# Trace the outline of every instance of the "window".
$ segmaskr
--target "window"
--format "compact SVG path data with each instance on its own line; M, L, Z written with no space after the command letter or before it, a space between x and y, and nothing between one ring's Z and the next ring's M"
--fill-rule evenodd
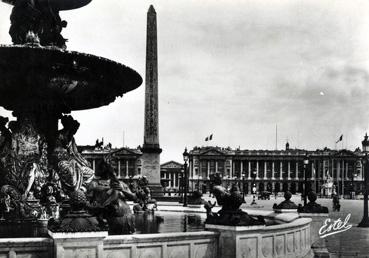
M267 164L267 178L272 178L272 162L268 161L266 164Z
M200 176L204 177L203 178L207 176L207 161L202 160L201 163L201 167Z
M288 161L282 161L282 176L284 179L288 178Z
M275 178L279 178L280 176L280 163L279 161L275 161L274 164L274 176Z
M218 161L218 171L219 173L224 174L224 161Z
M258 164L259 164L258 171L259 171L258 173L258 177L260 178L264 178L264 165L265 167L264 161L259 161Z
M214 160L210 160L209 162L210 168L210 174L215 173L215 167L216 169L215 165L215 161Z
M291 161L290 164L290 176L292 179L296 177L296 163L295 161Z

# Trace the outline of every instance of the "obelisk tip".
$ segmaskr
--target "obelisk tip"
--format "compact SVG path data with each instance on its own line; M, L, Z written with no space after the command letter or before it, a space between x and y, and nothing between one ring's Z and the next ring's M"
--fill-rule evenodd
M150 5L148 12L151 13L156 13L155 9L154 9L153 5Z

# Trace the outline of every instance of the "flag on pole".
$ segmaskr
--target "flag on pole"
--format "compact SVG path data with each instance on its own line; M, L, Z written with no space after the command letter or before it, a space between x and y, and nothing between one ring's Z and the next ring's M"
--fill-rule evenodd
M343 140L343 133L336 142L337 143Z

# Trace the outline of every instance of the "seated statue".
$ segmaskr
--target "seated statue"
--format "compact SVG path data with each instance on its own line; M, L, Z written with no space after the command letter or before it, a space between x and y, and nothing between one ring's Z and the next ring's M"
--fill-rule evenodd
M213 188L212 191L217 201L218 205L222 205L222 209L216 214L212 213L211 216L207 216L206 223L210 224L227 225L238 226L261 225L265 224L263 217L258 217L258 219L253 218L245 212L239 209L243 202L243 196L236 185L233 185L230 191L227 191L222 185L220 174L216 173L217 174L211 175L211 180L213 184Z
M67 194L80 189L86 191L88 185L92 180L94 176L94 171L90 167L89 163L78 151L74 136L79 127L79 123L70 116L62 116L61 122L64 128L58 132L58 133L54 150L52 163L60 178L63 191Z
M29 33L37 35L39 43L44 46L56 46L62 48L66 48L65 44L66 40L61 35L62 28L67 27L67 22L62 20L59 15L59 10L57 6L50 4L57 1L29 0L15 0L8 2L14 5L10 18L11 22L11 26L9 32L12 38L13 44L18 44L35 43L33 42L29 42Z
M203 204L204 199L203 201L202 197L203 195L200 191L196 190L194 192L193 190L192 196L191 194L188 198L188 203L191 204L195 205L199 205Z
M134 216L131 211L129 205L125 202L128 200L136 199L135 198L134 194L132 194L127 186L122 184L116 179L111 179L110 184L111 189L107 190L108 198L102 205L106 210L106 218L108 223L109 229L109 234L114 235L127 234L131 234L135 232Z
M276 204L273 205L273 209L297 209L298 207L294 202L290 200L292 196L291 192L287 191L284 194L284 198L286 199L279 204L278 205Z
M298 212L303 213L327 213L329 212L328 208L316 203L317 197L316 193L312 191L310 191L307 196L309 201L305 206L299 207Z
M147 211L154 212L152 211L157 210L157 204L155 199L151 199L151 192L149 187L148 186L148 181L146 177L142 177L138 178L137 183L137 184L133 186L133 193L135 193L137 198L137 204L134 205L133 209L135 213Z
M117 235L118 234L130 234L135 232L134 217L126 200L135 201L137 200L136 194L132 193L127 185L117 179L112 166L105 161L103 161L100 165L101 172L99 172L104 182L107 178L109 182L109 186L106 186L105 182L101 183L97 180L92 181L88 189L88 197L90 198L89 211L96 216L100 222L107 222L109 229L109 234Z

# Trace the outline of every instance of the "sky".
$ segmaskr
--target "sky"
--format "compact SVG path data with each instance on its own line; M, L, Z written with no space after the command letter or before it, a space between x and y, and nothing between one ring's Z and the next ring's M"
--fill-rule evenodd
M326 147L335 148L335 142L343 133L343 140L336 147L354 149L361 146L361 140L369 128L369 1L319 0L201 0L160 0L148 1L108 0L94 0L88 5L79 9L59 13L69 23L62 33L67 40L68 50L78 51L105 57L122 63L134 69L145 78L146 14L151 3L157 11L158 35L159 105L159 129L160 145L162 149L161 163L172 160L181 162L184 148L209 145L245 149L276 149L283 149L287 139L292 148L318 149ZM126 94L108 106L71 113L82 124L76 136L77 144L94 144L97 138L110 142L116 147L128 146L133 148L143 144L144 108L144 83L139 88ZM10 44L11 40L8 34L11 6L0 3L0 44ZM208 143L203 140L212 133L214 139ZM11 115L7 111L0 109L0 115Z

